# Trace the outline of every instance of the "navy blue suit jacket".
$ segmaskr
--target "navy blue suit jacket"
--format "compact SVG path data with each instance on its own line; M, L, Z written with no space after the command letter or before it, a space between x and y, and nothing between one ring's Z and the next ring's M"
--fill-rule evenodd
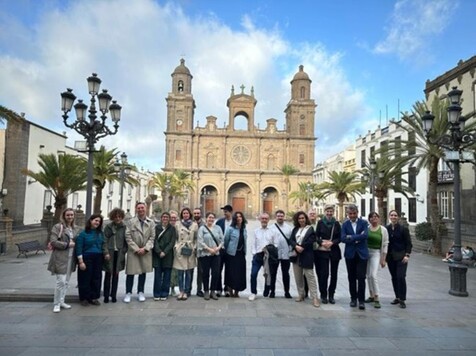
M345 245L345 250L344 254L345 258L351 259L355 257L356 252L361 259L369 259L369 254L367 242L368 236L368 222L362 218L358 218L357 221L356 232L354 232L351 221L347 220L342 224L341 235L341 240Z

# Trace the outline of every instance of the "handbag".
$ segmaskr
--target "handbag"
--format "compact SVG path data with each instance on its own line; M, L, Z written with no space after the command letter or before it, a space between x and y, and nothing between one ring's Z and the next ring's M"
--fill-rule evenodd
M318 248L319 251L329 252L331 249L330 247L328 248L321 245L319 245ZM334 223L331 230L330 238L332 241L334 229L335 225L335 223Z
M193 250L192 248L187 246L186 244L184 247L183 245L180 252L182 256L184 256L188 257L192 255Z

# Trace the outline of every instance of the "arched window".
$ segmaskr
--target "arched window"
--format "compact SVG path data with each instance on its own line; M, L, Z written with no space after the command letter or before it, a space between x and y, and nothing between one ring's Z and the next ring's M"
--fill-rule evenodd
M300 98L305 99L306 91L305 87L303 85L300 89Z
M178 83L178 90L179 92L183 92L184 88L184 84L182 80L179 80Z
M299 126L299 134L301 135L305 135L306 131L305 133L306 129L306 125L303 123L302 122Z

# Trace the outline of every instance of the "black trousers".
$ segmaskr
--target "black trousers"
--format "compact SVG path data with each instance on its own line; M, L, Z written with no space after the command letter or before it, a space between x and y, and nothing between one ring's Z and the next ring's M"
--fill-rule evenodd
M97 254L83 255L83 260L87 268L84 271L78 268L78 287L79 297L80 301L87 300L89 301L101 298L100 297L102 276L103 258L103 254L99 253Z
M319 290L321 298L325 299L328 297L332 297L334 296L337 284L338 272L338 268L340 260L334 260L329 257L319 256L316 261L316 272L318 279ZM328 285L329 279L329 273L330 275L330 282Z
M137 293L144 292L144 288L146 279L146 273L144 273L138 275L138 280ZM134 280L134 275L127 275L126 278L126 293L132 293L133 286Z
M388 263L389 271L391 275L393 288L395 295L395 297L403 301L407 300L406 299L407 286L406 285L406 274L408 263L404 263L400 260L395 262L392 258Z
M282 260L278 261L280 262L282 276L282 280L285 293L289 293L290 287L290 276L289 272L290 268L290 263L289 259L287 260Z
M119 275L119 271L117 271L118 251L114 251L113 256L113 263L111 272L105 272L104 284L103 289L104 298L108 300L109 297L116 298L118 286ZM111 284L112 281L112 286Z
M203 282L204 291L215 291L220 290L221 286L220 279L220 258L219 254L214 256L205 256L198 258L200 269L199 269L202 273L201 279ZM210 281L210 274L211 276L211 284Z
M367 265L367 259L361 259L357 252L354 257L350 259L346 258L346 263L348 278L349 288L349 292L352 300L358 300L360 304L365 302L365 294L366 282L365 284Z

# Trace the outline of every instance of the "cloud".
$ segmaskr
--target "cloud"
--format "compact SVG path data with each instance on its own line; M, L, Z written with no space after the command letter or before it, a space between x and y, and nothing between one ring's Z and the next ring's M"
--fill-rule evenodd
M263 127L268 118L277 118L280 130L285 122L283 111L290 97L290 81L301 63L313 81L312 94L317 104L315 134L319 137L316 150L316 162L323 159L348 145L360 131L360 121L367 117L370 110L364 104L365 92L350 85L340 62L345 53L331 53L320 43L291 43L275 28L262 28L245 15L239 29L233 29L219 20L214 14L192 17L183 12L182 7L169 4L162 6L151 0L116 0L74 1L59 9L49 9L38 16L39 22L26 28L19 19L9 17L9 24L16 28L21 36L19 41L6 41L1 37L0 67L2 104L18 112L25 112L29 120L59 132L67 131L70 145L81 137L65 127L62 122L60 108L60 93L69 87L89 105L86 78L95 71L103 81L102 85L123 107L122 118L117 135L102 139L99 143L126 152L131 162L150 170L159 170L164 164L164 134L166 123L166 97L171 89L171 74L183 56L193 76L192 89L196 103L195 122L203 126L207 115L217 116L220 128L228 118L226 103L232 84L236 90L243 84L247 94L252 86L258 103L255 111L256 123Z
M389 26L386 30L386 38L377 43L373 48L373 52L379 54L395 54L402 60L412 60L415 62L423 61L428 63L428 54L425 50L432 38L444 31L455 11L457 7L457 2L450 0L398 0L395 5L391 17Z

